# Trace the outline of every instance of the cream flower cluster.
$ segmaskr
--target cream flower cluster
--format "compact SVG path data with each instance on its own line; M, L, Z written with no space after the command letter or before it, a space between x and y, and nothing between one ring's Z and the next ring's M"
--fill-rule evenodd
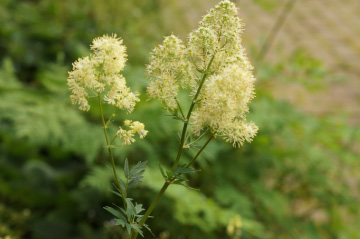
M151 55L147 71L150 82L147 92L150 97L160 99L170 112L178 108L178 91L182 88L190 88L193 99L194 109L188 123L192 126L192 133L198 136L203 129L210 129L214 136L222 137L228 142L232 143L234 147L239 147L246 141L250 142L256 134L258 129L255 124L246 120L246 114L249 110L248 104L254 96L254 85L255 79L252 73L252 67L241 44L243 24L237 15L237 7L231 2L226 0L221 2L204 16L197 29L190 33L188 42L185 46L181 40L174 36L166 37L162 45L155 48Z
M69 72L68 83L67 83L71 92L71 96L70 97L73 104L79 105L79 109L87 112L90 108L88 101L89 96L95 96L99 93L103 93L104 97L104 101L121 109L131 112L134 108L137 101L139 101L138 97L138 93L134 93L126 86L126 82L124 78L120 73L123 69L127 60L126 47L122 44L122 40L115 35L110 36L104 35L104 36L94 39L91 46L92 54L89 56L78 59L77 61L73 63L73 71Z
M151 64L147 65L147 75L153 79L150 83L147 92L149 96L153 98L157 97L162 101L166 108L171 110L177 108L177 94L179 87L179 85L184 88L188 86L192 79L190 62L185 59L186 49L181 40L172 35L165 38L163 44L155 48L152 53L150 59Z
M117 136L119 136L122 141L122 144L125 145L129 145L134 142L135 142L134 135L137 133L142 140L146 135L147 135L148 131L144 129L144 124L137 121L131 122L133 121L127 120L124 121L124 126L119 128L119 129L117 132ZM124 128L122 127L127 127L130 129L128 130L122 129Z

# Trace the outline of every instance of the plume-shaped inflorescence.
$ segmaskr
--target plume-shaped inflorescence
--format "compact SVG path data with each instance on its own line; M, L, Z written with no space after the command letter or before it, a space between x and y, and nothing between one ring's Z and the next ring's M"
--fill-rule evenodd
M99 97L100 103L103 96L103 102L112 105L129 113L133 111L136 103L139 100L137 91L134 93L127 87L125 79L120 73L124 68L127 59L126 51L126 47L122 44L122 40L115 35L110 36L104 35L104 36L94 39L90 48L92 52L89 56L78 59L73 65L73 71L69 72L68 85L71 92L70 98L73 104L78 105L80 110L87 111L91 108L88 102L88 97ZM133 122L125 119L123 127L120 127L117 133L121 140L123 145L129 145L135 141L134 134L137 133L141 139L147 135L148 131L144 129L144 124L137 121ZM124 127L130 128L126 131Z
M189 89L194 104L188 123L191 127L191 133L199 136L203 129L209 129L214 136L222 137L228 142L232 143L234 147L239 147L246 141L250 142L257 132L258 128L254 123L246 121L246 114L249 110L248 104L254 97L254 85L255 79L252 73L252 66L241 43L243 25L237 14L237 7L231 2L227 0L221 2L204 16L197 29L190 33L187 44L185 44L174 35L166 37L163 43L155 48L151 53L150 62L147 68L147 76L150 81L147 93L152 98L158 98L169 112L174 112L179 106L178 91L182 89Z
M138 93L134 93L126 86L126 82L124 78L120 73L123 69L127 60L126 47L122 44L122 40L115 35L111 36L104 35L104 36L94 39L91 46L92 54L86 57L80 58L75 62L73 64L73 71L69 72L68 85L71 92L71 99L73 104L78 104L80 110L88 111L90 107L88 103L88 98L91 96L97 96L97 93L103 93L104 101L109 104L113 105L128 112L132 111L138 99Z

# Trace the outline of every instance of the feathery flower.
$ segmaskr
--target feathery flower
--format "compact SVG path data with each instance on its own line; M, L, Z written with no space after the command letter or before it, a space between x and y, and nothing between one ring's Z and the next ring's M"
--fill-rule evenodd
M254 96L254 85L255 79L252 73L253 68L246 55L245 50L241 44L243 24L237 15L237 9L234 3L226 0L221 2L204 16L197 29L190 33L188 41L185 47L180 40L174 36L166 37L162 45L156 47L150 58L150 62L147 67L150 83L147 91L150 97L160 99L165 106L170 112L177 108L177 99L178 91L182 88L190 88L194 106L189 122L193 134L200 136L200 132L205 129L210 129L213 135L222 137L228 142L232 143L234 147L240 147L244 141L250 142L255 135L258 129L255 124L246 120L246 114L249 110L248 104Z
M69 72L67 83L71 92L70 98L73 104L79 105L79 109L87 112L90 108L88 101L89 96L94 97L101 93L103 97L104 102L108 104L113 105L118 108L125 110L129 113L133 110L137 101L139 101L137 92L134 93L127 87L125 78L120 73L123 69L127 60L126 47L122 44L122 40L115 35L109 36L105 35L94 39L90 48L93 51L91 55L79 59L73 63L73 71ZM121 126L117 133L121 140L123 145L129 145L135 141L134 136L135 133L139 134L141 139L147 135L148 131L144 129L144 124L137 121L133 122L129 120L124 120L124 127L129 127L131 130L124 130Z
M151 52L150 63L147 67L147 76L152 79L147 90L148 95L152 98L159 98L168 109L173 109L177 108L177 94L179 87L185 88L189 85L192 78L190 62L185 57L185 47L180 39L173 35L172 35L165 38L163 44L157 47Z
M80 110L88 111L90 107L88 103L88 98L91 96L96 96L97 93L103 93L105 102L115 106L128 112L132 111L138 99L138 93L134 93L126 86L126 82L124 78L120 73L123 69L127 60L126 47L122 44L122 40L115 35L109 36L105 35L101 37L94 39L91 46L92 54L89 56L78 59L73 65L73 71L69 72L68 83L67 83L71 92L71 96L70 97L73 104L78 104Z

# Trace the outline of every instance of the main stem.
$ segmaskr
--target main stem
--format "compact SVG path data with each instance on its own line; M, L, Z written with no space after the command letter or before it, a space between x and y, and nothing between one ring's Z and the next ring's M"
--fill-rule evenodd
M215 55L216 54L214 54L209 62L205 72L202 78L196 93L193 99L187 115L186 120L183 127L180 143L178 153L172 168L171 167L171 171L175 170L176 166L177 167L181 157L185 140L185 136L189 120L193 109L196 103L198 97L202 88L208 73L208 71L214 59Z
M103 112L100 93L98 93L98 97L99 105L102 121L104 132L108 150L110 157L112 165L112 167L115 179L117 186L119 189L123 199L124 208L126 209L127 207L126 198L121 186L119 179L117 175L115 164L112 152L110 146L109 139L107 133L106 125Z
M203 75L200 83L196 93L192 101L192 103L189 109L183 128L180 140L180 143L177 156L173 165L171 169L171 173L172 172L176 169L178 165L183 151L185 140L186 133L191 114L197 101L197 99L199 95L209 71L211 65L214 59L215 55L215 53L210 60L208 64L205 72ZM139 222L138 226L140 227L144 224L163 195L168 187L171 183L171 182L166 181L153 201L140 222ZM214 136L212 136L199 151L195 158L196 159L210 141L213 137ZM138 234L138 232L134 230L133 229L131 239L136 239ZM196 160L193 159L188 167Z

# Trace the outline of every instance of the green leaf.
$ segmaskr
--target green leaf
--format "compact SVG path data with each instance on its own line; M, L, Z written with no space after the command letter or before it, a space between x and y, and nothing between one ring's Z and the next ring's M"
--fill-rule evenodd
M182 177L178 174L174 174L174 178L178 179L180 181L185 181L183 182L188 181L189 181L189 180L183 177Z
M139 223L143 217L145 215L136 215L136 222Z
M184 123L186 123L186 121L179 116L173 116L172 119L178 120Z
M126 226L127 231L130 236L131 233L131 228L130 224L126 224L125 226Z
M130 176L132 177L137 177L142 176L142 175L145 171L145 169L144 169L140 171L138 171L138 172L133 174L133 175Z
M182 166L178 166L174 171L174 173L185 174L193 173L201 171L193 168L187 167L185 166L187 165L180 165Z
M166 171L167 178L169 179L170 177L170 179L173 178L173 173L170 171Z
M119 225L123 227L125 227L126 224L128 224L125 218L124 219L116 218L115 221L115 225Z
M141 183L142 181L140 180L144 177L140 176L142 177L131 178L130 182L128 184L129 189L131 187L133 187Z
M127 222L125 221L127 221L125 217L122 214L122 213L115 209L109 206L105 206L107 207L104 207L104 209L111 213L113 215L120 220Z
M167 175L166 177L165 172L164 170L161 166L159 162L159 168L162 175L165 180L167 179Z
M193 188L187 185L184 181L180 180L176 180L176 181L172 183L175 184L183 186L192 190L199 191L201 190L194 188Z
M124 166L124 170L125 178L129 178L129 167L127 157L125 160Z
M123 192L125 197L127 196L127 189L126 185L121 178L118 177L122 191ZM115 186L119 193L120 192L121 194L121 192L119 188Z
M129 220L130 220L131 217L135 215L136 215L136 209L133 203L132 204L132 199L130 198L128 198L126 199L127 205L126 213Z
M110 172L113 177L115 177L114 174L112 167L110 164L106 164L106 166L109 172Z
M142 208L142 204L136 204L135 209L136 210L136 214L138 214L143 211L145 210Z
M154 236L155 236L147 224L144 223L143 226L144 227Z
M138 162L131 170L130 173L130 177L131 177L137 173L137 172L141 170L145 170L145 168L147 164L148 161L140 162L142 161Z
M122 197L121 193L117 192L113 190L110 190L112 193L120 197L121 199Z
M199 150L203 147L195 144L191 144L190 143L189 148L194 149L195 149ZM199 169L198 171L200 171Z
M143 238L143 234L142 231L138 225L134 224L130 224L131 228L135 229Z
M190 133L186 135L187 136L189 135L189 137L186 137L187 140L186 140L186 144L190 144L192 142L192 138ZM190 134L190 135L189 134Z

